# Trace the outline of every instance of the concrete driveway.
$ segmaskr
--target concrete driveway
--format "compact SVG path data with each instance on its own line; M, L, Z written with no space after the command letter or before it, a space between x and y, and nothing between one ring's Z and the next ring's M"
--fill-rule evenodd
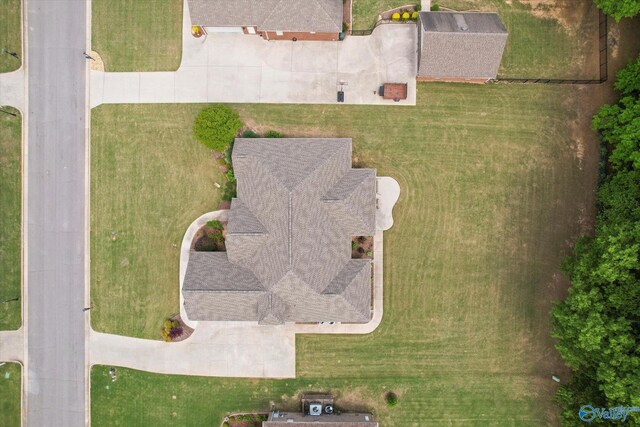
M91 71L91 107L106 103L233 102L244 103L337 103L337 81L345 81L345 104L394 104L415 105L415 91L417 31L414 24L395 24L381 25L369 36L351 36L341 42L293 41L266 41L259 37L240 34L214 33L196 40L190 33L190 22L186 1L183 28L183 55L181 65L177 72L114 73ZM383 99L375 93L380 85L387 82L408 83L408 99L397 103Z

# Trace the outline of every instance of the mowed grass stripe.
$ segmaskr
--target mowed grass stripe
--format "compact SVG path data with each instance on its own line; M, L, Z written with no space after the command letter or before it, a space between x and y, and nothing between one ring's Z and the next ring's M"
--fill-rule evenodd
M93 0L92 5L92 48L99 53L105 64L105 70L113 72L124 71L175 71L180 66L182 46L182 34L183 0Z
M20 328L21 322L21 300L15 300L21 296L21 174L22 170L21 163L22 150L21 133L21 116L18 110L8 107L2 109L15 115L0 113L0 205L2 209L2 215L0 215L0 302L0 330L16 330Z
M21 43L21 0L0 0L0 73L10 72L19 69L21 65L22 52ZM6 52L14 52L18 55L17 59Z

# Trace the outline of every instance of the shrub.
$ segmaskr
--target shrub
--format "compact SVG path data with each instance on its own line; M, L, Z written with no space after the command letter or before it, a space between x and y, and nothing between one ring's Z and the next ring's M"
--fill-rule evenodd
M352 246L351 244L352 250L355 250L357 246L357 243L354 241L352 241Z
M259 135L255 132L252 130L249 129L245 131L241 134L242 138L259 138Z
M163 324L162 337L164 341L169 342L178 337L182 334L183 330L180 324L177 320L166 319Z
M206 223L206 225L214 230L218 230L221 231L223 230L223 226L221 222L218 220L211 220Z
M431 6L431 11L438 11L440 10L440 6L436 3L433 3Z
M233 141L242 125L238 114L227 106L221 104L217 104L201 110L196 118L194 126L194 132L197 140L206 146L216 151L223 152Z
M409 19L411 15L407 12L403 12L402 17L403 20L405 21L409 20Z
M419 15L417 11L414 11L411 16L412 21L413 20L417 20Z
M282 138L283 136L284 135L279 132L274 130L268 130L264 135L265 138Z
M230 202L232 199L236 197L237 193L236 182L227 181L223 189L223 193L221 197L222 200L226 202Z
M421 3L417 3L414 7L417 12L421 11Z
M388 392L385 397L386 402L389 407L391 407L396 406L398 402L398 398L396 394L393 392Z
M394 12L392 15L392 20L394 21L398 21L400 18L400 14L398 12Z

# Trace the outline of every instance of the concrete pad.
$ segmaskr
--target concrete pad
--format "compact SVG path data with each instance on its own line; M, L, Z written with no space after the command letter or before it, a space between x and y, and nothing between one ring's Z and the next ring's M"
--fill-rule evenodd
M191 102L196 103L207 102L207 67L185 67L179 69L175 74L175 102Z
M258 36L253 36L241 34L227 33L215 33L207 36L209 44L212 50L209 59L208 66L260 66L262 63L263 51L268 43Z
M140 73L127 73L116 72L112 73L104 73L104 88L103 103L140 103Z
M262 71L260 67L256 67L244 66L240 67L236 66L226 67L219 66L217 67L209 67L207 77L207 102L235 102L252 103L259 102L260 91L261 87L261 77Z
M11 361L24 362L24 331L21 327L18 331L0 331L0 362L7 361Z
M338 42L292 42L292 64L291 71L296 72L319 73L335 73L337 69L338 55Z
M11 106L23 111L25 102L24 70L23 68L22 68L16 71L7 73L0 73L0 106L5 105Z
M376 182L376 196L377 200L376 219L376 230L389 230L393 225L393 220L392 211L400 195L400 185L396 180L390 177L377 177Z
M152 73L141 73L140 82L140 102L145 103L170 103L175 102L175 85L176 73L172 72L156 72Z
M90 332L89 360L91 365L98 364L112 366L122 366L155 373L228 377L274 378L295 378L295 335L291 329L285 326L267 326L259 325L255 322L199 322L196 330L186 341L172 343Z

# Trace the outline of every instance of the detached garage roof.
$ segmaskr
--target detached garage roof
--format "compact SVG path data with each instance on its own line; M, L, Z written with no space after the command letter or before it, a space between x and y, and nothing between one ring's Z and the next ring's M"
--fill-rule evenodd
M496 13L422 12L419 14L420 26L419 68L418 77L477 79L491 79L496 77L502 57L508 34L506 29Z
M232 157L237 184L237 197L232 200L226 234L226 252L191 252L182 289L188 317L193 320L234 320L257 321L263 324L279 324L285 322L312 322L323 321L366 322L370 320L371 292L371 260L351 258L351 236L372 236L375 232L375 169L352 169L352 147L350 139L239 139L235 140Z
M208 27L253 26L257 27L258 31L315 32L336 33L342 31L343 9L343 4L341 0L188 0L192 24Z

